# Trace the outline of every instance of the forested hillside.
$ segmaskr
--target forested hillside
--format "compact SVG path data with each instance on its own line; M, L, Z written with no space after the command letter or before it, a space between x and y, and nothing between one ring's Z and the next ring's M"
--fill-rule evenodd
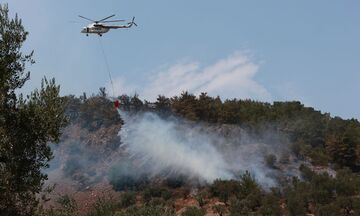
M357 215L360 210L359 188L360 179L358 175L360 124L356 119L346 120L306 107L299 102L275 102L271 104L248 100L224 100L207 96L205 93L197 96L185 92L178 96L168 98L161 96L154 102L142 101L137 95L131 96L124 95L117 98L121 101L120 108L135 116L150 112L169 120L175 118L203 127L216 127L211 133L220 130L222 135L232 137L231 133L243 136L243 132L236 129L238 127L252 137L258 137L257 141L268 140L268 133L280 135L289 147L285 154L263 154L263 163L277 174L275 185L267 186L259 182L256 176L250 171L243 170L232 180L218 179L211 183L195 183L184 176L170 177L155 177L146 176L136 177L130 174L121 174L128 171L135 172L138 167L136 160L130 163L125 161L110 168L108 179L114 190L121 193L114 200L104 196L94 204L89 213L93 215L205 215L303 215L310 213L317 215ZM102 88L100 93L87 98L85 94L79 98L69 95L67 113L71 119L71 125L80 125L90 134L96 134L116 126L120 131L124 123ZM109 139L104 142L95 138L94 145L103 145L103 149L113 149L104 154L110 159L113 152L121 149L121 135L118 140ZM80 166L77 171L69 174L69 178L79 178L79 173L88 170ZM295 167L297 174L286 174L287 167ZM78 145L90 145L83 142L79 141ZM110 136L117 137L116 130ZM90 180L84 185L92 185ZM125 148L122 155L126 158ZM63 167L65 174L68 168Z
M131 97L124 95L118 98L121 102L121 108L133 112L144 112L148 111L155 112L162 116L176 115L189 120L197 122L204 122L216 124L228 124L241 126L255 135L267 130L284 134L290 139L292 151L300 159L309 158L314 165L326 165L330 163L339 168L347 167L355 171L359 168L360 162L360 125L359 121L355 119L345 120L339 117L331 117L330 113L323 113L310 107L306 107L299 101L266 103L257 101L248 100L228 99L223 101L218 97L214 98L209 96L205 93L197 96L185 92L180 95L172 98L167 98L163 96L159 96L155 102L141 101L137 95ZM103 108L94 103L95 100L102 100L97 97L81 102L84 97L78 98L70 97L72 101L70 104L69 112L76 113L76 109L81 110L85 114L81 121L88 121L99 126L103 125L112 124L117 120L116 113L111 112L107 109L112 105L110 101L104 102L107 106ZM107 117L113 121L107 121L104 117Z

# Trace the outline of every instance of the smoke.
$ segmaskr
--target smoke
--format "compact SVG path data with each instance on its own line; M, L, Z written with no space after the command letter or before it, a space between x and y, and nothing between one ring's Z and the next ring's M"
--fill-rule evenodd
M258 183L267 188L276 185L278 176L297 175L298 166L292 161L288 161L288 165L279 165L274 168L269 166L265 159L267 155L272 154L276 156L278 160L285 154L287 158L291 158L287 140L283 136L270 131L261 133L254 136L246 130L237 125L197 123L173 116L167 117L160 117L156 112L144 112L134 113L118 111L125 124L121 126L112 125L90 132L86 126L75 124L68 127L63 134L62 143L53 147L55 157L46 171L49 175L49 181L61 185L69 185L77 190L83 190L103 182L109 182L115 190L134 189L140 189L149 183L162 181L185 184L198 184L211 183L217 179L229 180L238 178L243 172L248 171L253 174Z
M250 137L244 130L237 126L216 125L197 124L177 118L160 118L157 114L148 112L131 115L125 112L119 111L120 114L125 123L118 135L121 137L122 145L128 152L131 158L137 161L137 169L151 177L162 175L167 177L180 176L185 176L191 179L197 179L202 182L211 183L216 179L235 179L238 175L247 170L253 173L258 182L264 186L271 186L275 184L273 177L276 172L265 165L264 156L270 152L276 154L284 149L283 144L277 139L265 139L272 140L267 143L258 141Z
M171 174L184 175L191 177L197 177L207 182L211 182L217 178L228 179L233 177L231 173L228 169L228 164L224 161L223 157L212 144L213 140L204 134L194 132L191 127L187 127L178 123L175 119L171 120L163 120L153 113L146 113L131 117L122 111L121 115L125 121L125 125L120 134L122 141L132 157L142 158L140 164L147 167L152 175L158 175L167 169Z

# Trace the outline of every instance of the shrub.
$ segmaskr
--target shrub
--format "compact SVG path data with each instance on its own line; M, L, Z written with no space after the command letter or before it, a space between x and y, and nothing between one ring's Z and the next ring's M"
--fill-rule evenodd
M198 208L193 206L191 207L187 207L185 211L180 215L184 216L204 216L205 214L205 210L201 208Z
M299 171L301 171L301 175L303 179L307 181L311 181L315 174L310 168L303 164L301 164L299 168Z
M72 215L77 209L77 205L74 199L68 195L64 195L57 199L57 203L59 203L61 205L62 209L61 211L65 213L65 215Z
M280 215L281 211L278 197L272 194L268 194L270 195L265 195L262 200L262 205L259 210L260 215Z
M230 216L239 216L248 215L250 214L250 210L244 204L244 202L235 198L232 198L230 204L229 208L230 212Z
M112 199L98 198L97 202L94 204L88 216L113 216L115 213L117 206L117 205Z
M223 205L214 205L212 208L213 212L219 215L220 216L222 216L226 214L227 212L227 208Z
M210 191L211 195L217 197L223 202L227 205L227 203L231 196L235 196L239 191L239 184L237 181L231 180L215 180L213 184L210 187Z
M196 199L200 207L203 207L206 203L206 199L205 201L206 196L204 192L199 192L199 193L195 195L195 199Z
M143 195L143 199L145 203L149 203L150 202L152 198L161 198L165 200L169 200L171 198L172 194L170 191L165 188L159 187L152 187L144 190Z
M254 211L261 206L262 202L262 195L260 191L254 191L254 192L250 194L245 198L242 201L245 207L253 211Z
M146 206L138 207L134 206L129 208L124 212L115 214L117 215L115 216L175 216L175 209L173 208L168 207L164 206Z
M133 192L124 192L121 196L121 198L120 203L121 207L126 208L130 206L135 204L136 202L136 194Z
M287 206L289 213L290 216L306 215L306 210L307 210L305 201L303 196L295 193L292 193L287 196Z
M342 215L341 212L340 208L337 206L333 204L329 204L325 205L319 206L317 210L316 211L316 215L321 216L335 216Z
M352 196L358 193L360 189L359 187L360 183L360 178L356 174L350 173L352 172L348 169L337 170L337 175L335 180L335 184L336 194L339 196Z
M238 188L239 193L237 195L239 199L242 199L248 196L249 194L260 191L261 189L260 185L256 182L255 178L250 174L251 173L247 171L242 175L240 176L239 185L239 190Z

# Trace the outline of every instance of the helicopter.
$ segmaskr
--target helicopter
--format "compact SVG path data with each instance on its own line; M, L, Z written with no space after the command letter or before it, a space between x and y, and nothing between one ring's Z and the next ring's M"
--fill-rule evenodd
M82 29L81 32L86 34L86 36L89 36L89 34L97 34L100 36L101 36L105 33L109 32L110 29L129 28L130 28L134 25L136 26L138 25L134 22L135 18L134 16L132 20L132 21L127 23L126 25L106 25L106 23L124 22L127 20L107 20L110 18L114 17L115 15L116 14L109 16L100 20L93 20L83 16L79 15L79 17L87 20L92 22L94 22L90 24Z

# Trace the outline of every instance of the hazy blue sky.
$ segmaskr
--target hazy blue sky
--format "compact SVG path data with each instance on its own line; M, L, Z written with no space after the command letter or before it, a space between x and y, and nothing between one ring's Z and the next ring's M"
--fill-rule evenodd
M34 49L36 64L29 68L32 72L32 80L24 89L28 90L37 87L43 76L54 77L61 86L63 94L97 93L99 86L109 86L109 80L100 44L103 45L115 83L116 93L131 93L135 91L145 98L152 99L158 94L172 96L186 90L196 93L206 91L213 95L219 95L224 98L231 97L249 98L268 101L279 100L299 100L324 112L328 112L345 118L360 117L360 1L356 0L272 0L229 0L225 1L185 0L178 1L158 0L147 1L123 0L96 1L92 0L63 0L59 1L41 0L10 0L9 6L12 13L18 12L30 35L25 49ZM99 19L115 13L117 18L130 18L135 15L139 27L126 30L113 30L100 39L96 36L87 37L80 33L81 28L89 23L78 18L79 14L95 19Z

